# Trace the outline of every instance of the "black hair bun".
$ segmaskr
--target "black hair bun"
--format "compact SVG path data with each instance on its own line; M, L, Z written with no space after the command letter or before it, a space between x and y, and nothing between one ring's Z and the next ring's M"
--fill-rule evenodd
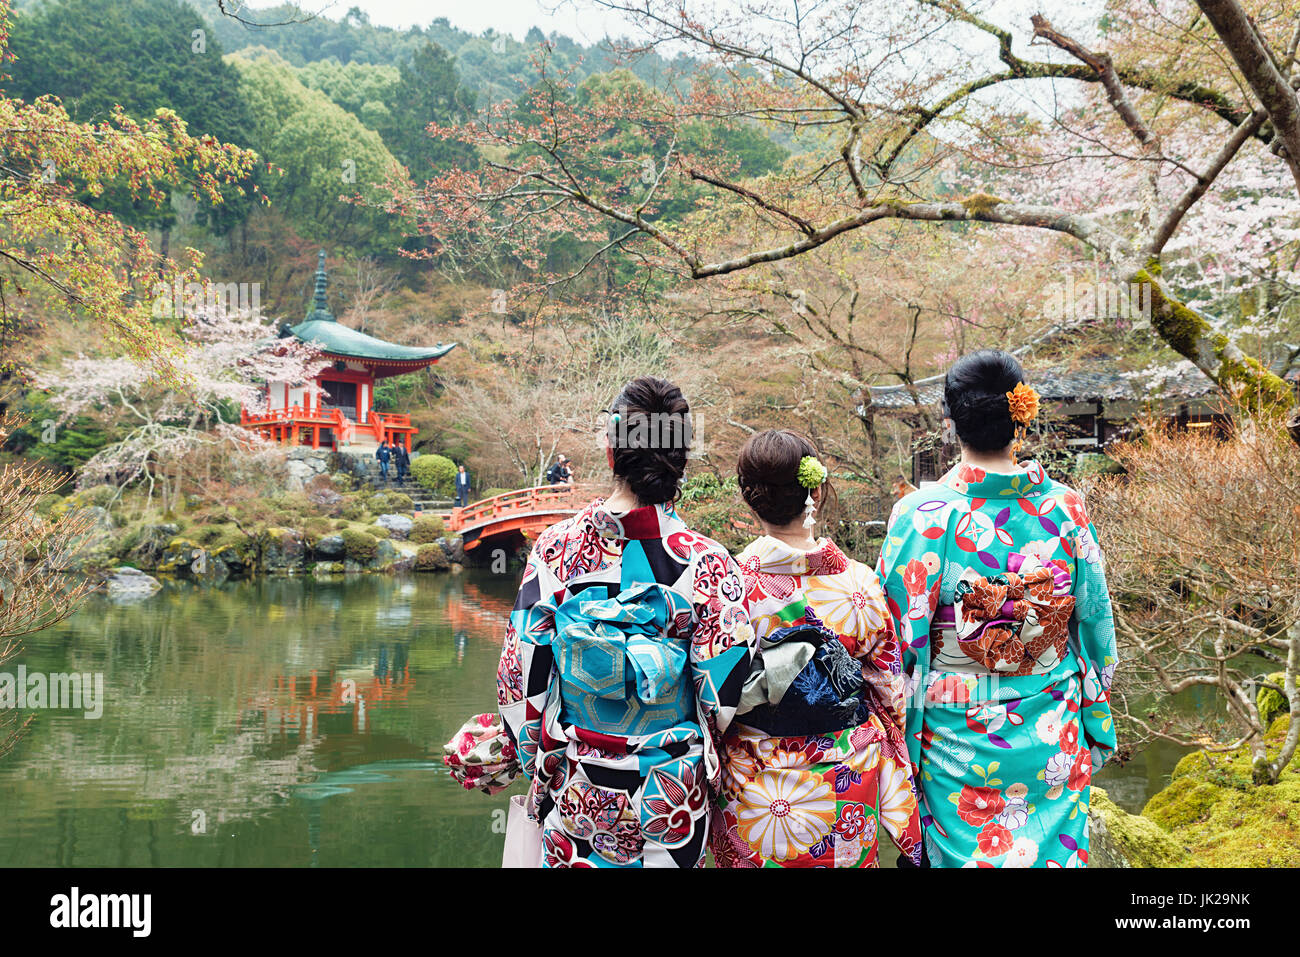
M618 415L617 421L612 419L608 430L614 462L613 473L625 480L638 501L649 506L673 501L677 496L686 465L691 433L689 406L680 389L674 384L658 377L642 376L630 381L611 404L609 412Z
M973 450L981 452L996 452L1010 445L1014 437L1015 425L1012 420L1007 395L1018 384L1025 381L1024 371L1015 357L1004 351L990 349L973 352L958 359L946 374L944 389L944 414L952 420L960 441Z

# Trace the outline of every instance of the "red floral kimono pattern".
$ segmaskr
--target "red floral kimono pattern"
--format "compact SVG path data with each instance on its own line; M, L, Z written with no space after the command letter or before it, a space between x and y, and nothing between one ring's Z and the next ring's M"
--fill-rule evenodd
M721 545L686 528L670 506L644 507L622 514L609 512L598 499L573 517L544 531L531 552L507 633L498 672L498 708L530 783L527 804L529 816L543 825L543 867L695 867L703 864L709 827L710 793L719 783L718 741L730 723L757 647L737 565Z
M739 556L756 631L760 638L787 626L812 623L827 627L861 664L871 704L870 718L856 725L808 735L776 738L745 724L741 713L725 737L721 794L712 839L714 855L720 867L878 867L878 839L882 829L913 862L921 858L921 829L903 734L903 706L899 651L878 579L870 568L846 558L832 542L823 538L814 552L805 553L765 536L755 541Z

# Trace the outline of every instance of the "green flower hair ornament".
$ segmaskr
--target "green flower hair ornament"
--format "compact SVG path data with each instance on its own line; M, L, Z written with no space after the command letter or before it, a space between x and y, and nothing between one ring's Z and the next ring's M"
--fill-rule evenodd
M800 485L811 490L819 487L827 480L828 472L816 456L804 456L799 463L797 474L797 479Z

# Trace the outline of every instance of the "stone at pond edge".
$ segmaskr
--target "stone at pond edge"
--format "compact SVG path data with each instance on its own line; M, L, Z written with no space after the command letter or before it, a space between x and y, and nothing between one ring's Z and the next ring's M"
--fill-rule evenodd
M343 557L345 553L345 545L342 536L337 534L331 534L320 538L314 547L313 551L317 556L334 559Z
M162 588L161 582L151 576L137 569L123 566L116 569L108 575L105 581L106 595L115 602L135 600L148 597Z
M387 570L398 556L398 552L393 542L387 539L377 539L375 550L375 556L367 565L368 569L374 571Z
M1093 785L1089 802L1089 868L1144 868L1188 866L1187 854L1181 845L1152 820L1143 816L1129 814L1112 802L1105 790Z

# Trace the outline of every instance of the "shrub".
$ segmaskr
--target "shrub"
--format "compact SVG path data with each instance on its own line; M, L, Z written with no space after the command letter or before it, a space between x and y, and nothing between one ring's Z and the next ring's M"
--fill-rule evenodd
M276 496L271 500L271 504L278 514L281 520L297 518L309 514L314 514L317 510L317 506L308 497L306 493L300 491L296 492L285 492Z
M422 516L415 519L408 539L415 544L425 544L433 542L445 535L445 527L441 519L433 516Z
M423 544L418 549L415 560L415 569L421 571L439 571L449 569L451 563L440 545L434 544Z
M340 511L341 517L350 521L357 521L367 516L368 510L364 499L359 494L345 495Z
M480 499L485 499L492 498L498 495L504 494L513 490L502 488L497 488L493 487L485 490L480 493L478 497Z
M391 531L383 526L371 524L367 526L365 531L377 539L385 539L391 537Z
M321 538L329 535L333 530L333 526L327 518L321 517L312 517L302 522L302 529L306 537L313 544Z
M1268 660L1282 663L1284 675L1296 675L1300 649L1300 554L1295 537L1296 516L1300 514L1300 455L1281 425L1260 417L1221 437L1199 431L1179 433L1152 426L1140 439L1108 450L1127 474L1102 476L1085 489L1101 547L1106 550L1106 575L1115 609L1120 667L1116 670L1112 709L1131 742L1157 736L1191 746L1246 740L1258 783L1275 783L1293 755L1294 740L1279 754L1267 755L1264 744L1274 698L1256 695L1256 681L1268 672ZM1216 690L1220 700L1234 705L1179 710L1168 690L1174 686Z
M414 508L414 501L409 495L393 490L378 491L368 499L367 504L368 510L373 514L396 513L411 512Z
M348 558L359 563L368 563L376 559L378 541L375 537L367 532L349 528L342 531L341 536L344 543L345 553Z
M436 494L447 496L453 495L455 477L458 468L452 460L440 455L433 454L429 455L421 455L411 461L411 476L424 488Z

